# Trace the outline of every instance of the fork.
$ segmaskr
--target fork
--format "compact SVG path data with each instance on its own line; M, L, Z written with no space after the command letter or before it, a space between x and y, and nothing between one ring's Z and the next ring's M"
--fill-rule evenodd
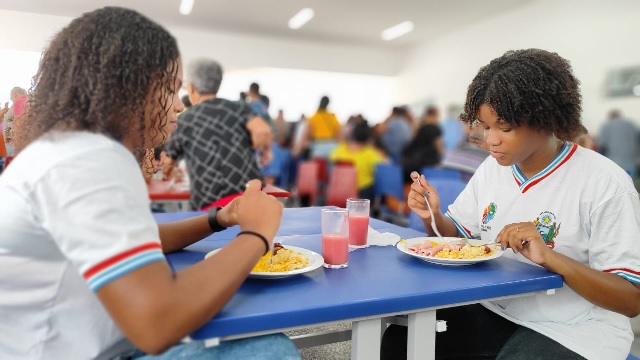
M270 246L269 253L270 251L270 256L268 261L268 265L271 266L273 263L273 261L275 246L276 243L280 243L281 246L283 241L284 240L280 240L275 237L274 238Z
M423 195L424 198L431 216L431 226L433 230L438 237L442 237L442 236L438 230L436 224L433 212L427 197L428 193L429 192L425 192ZM422 185L420 182L420 175L416 172L415 171L411 173L411 177L415 179L414 181L418 182L422 187Z
M270 268L273 263L273 245L271 245L269 250L270 256L268 261L268 265Z
M493 240L488 240L484 241L480 239L475 239L467 238L467 242L469 245L476 246L481 246L492 245L501 244Z

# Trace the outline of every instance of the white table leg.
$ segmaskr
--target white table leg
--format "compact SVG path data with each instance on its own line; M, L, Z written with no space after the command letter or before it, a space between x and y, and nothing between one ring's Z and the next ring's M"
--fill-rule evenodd
M381 318L376 318L374 319L356 321L352 323L351 354L351 360L380 360L381 330Z
M408 315L408 329L407 360L431 360L435 359L435 345L436 323L436 311L432 310L411 314Z

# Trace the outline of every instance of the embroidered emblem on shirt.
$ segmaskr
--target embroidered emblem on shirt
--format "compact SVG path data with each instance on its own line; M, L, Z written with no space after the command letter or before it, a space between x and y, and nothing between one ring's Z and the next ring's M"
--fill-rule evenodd
M480 224L480 228L482 232L487 232L491 230L491 226L487 225L494 217L497 209L497 205L496 204L492 202L484 209L482 217L482 223Z
M482 218L482 222L483 224L487 224L494 218L497 208L496 204L492 202L485 208L483 214Z
M552 249L556 246L554 240L557 236L559 234L560 224L556 222L556 216L552 213L548 211L544 211L532 222L535 224L547 246Z

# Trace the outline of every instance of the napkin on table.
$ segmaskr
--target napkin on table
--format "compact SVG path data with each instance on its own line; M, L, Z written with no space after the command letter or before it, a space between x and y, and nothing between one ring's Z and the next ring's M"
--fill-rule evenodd
M367 246L394 246L397 242L401 240L400 236L396 234L388 232L381 233L375 230L369 226L368 231ZM350 249L350 251L358 249Z

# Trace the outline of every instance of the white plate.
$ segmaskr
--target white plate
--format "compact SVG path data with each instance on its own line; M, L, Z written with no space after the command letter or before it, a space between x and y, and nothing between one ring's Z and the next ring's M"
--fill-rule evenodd
M295 275L306 273L317 269L323 265L324 261L323 257L319 254L307 249L286 245L285 248L300 253L308 259L309 263L304 268L283 272L251 272L248 277L250 278L269 279L277 279L289 277ZM216 249L204 255L206 259L222 249Z
M460 265L469 265L494 259L500 257L505 252L499 245L488 245L494 252L492 255L473 259L450 259L427 256L415 253L408 250L408 247L413 245L422 243L427 240L440 243L444 242L459 243L464 243L465 239L461 238L443 237L445 238L431 237L419 237L417 238L407 239L396 244L396 248L402 252L411 256L413 256L425 261L441 265L459 266Z

